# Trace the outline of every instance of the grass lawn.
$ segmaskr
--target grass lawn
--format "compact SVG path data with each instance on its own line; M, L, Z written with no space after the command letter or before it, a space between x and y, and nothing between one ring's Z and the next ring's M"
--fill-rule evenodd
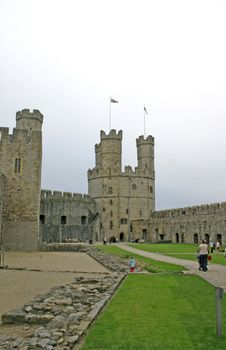
M148 275L130 274L123 282L120 288L104 311L100 317L89 331L81 350L183 350L204 350L208 349L213 350L222 350L226 348L226 336L216 337L215 308L215 288L197 276L190 275L170 274L152 274ZM226 298L222 298L222 324L223 334L226 334Z
M133 255L137 262L139 262L144 269L148 271L153 273L168 272L180 272L186 270L186 268L180 265L176 265L158 261L147 258L133 253L132 255ZM109 245L111 246L99 246L98 249L100 249L107 253L115 255L120 256L120 257L128 260L131 255L132 254L131 253L120 248L114 245Z
M132 247L149 252L152 252L159 253L181 259L197 261L197 253L198 245L196 244L138 244L134 243L136 244L128 244ZM224 265L226 265L226 258L225 258L223 253L222 252L218 253L216 251L212 254L212 260L208 263L214 263Z

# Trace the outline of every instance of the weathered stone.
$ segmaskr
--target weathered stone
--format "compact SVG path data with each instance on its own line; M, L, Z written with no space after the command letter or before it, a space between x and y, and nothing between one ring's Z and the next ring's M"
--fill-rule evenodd
M19 310L12 310L2 315L1 319L3 323L25 323L26 321L26 315L27 315L23 310L17 309Z

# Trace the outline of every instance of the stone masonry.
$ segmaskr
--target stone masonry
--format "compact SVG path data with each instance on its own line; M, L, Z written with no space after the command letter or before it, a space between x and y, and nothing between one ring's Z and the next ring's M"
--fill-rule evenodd
M136 219L144 220L148 220L155 207L155 185L154 162L154 138L149 135L146 139L141 135L136 141L138 166L133 170L131 166L126 166L123 173L121 169L122 137L122 131L117 132L113 129L107 136L103 130L100 134L101 142L95 146L96 160L95 168L88 170L88 191L90 196L96 201L100 217L100 238L115 241L114 240L126 241L131 240L133 236L132 221ZM145 230L140 234L146 239L147 232Z
M43 119L42 115L37 109L32 112L26 109L16 113L16 128L13 129L13 134L9 134L9 129L0 127L0 173L4 175L4 188L3 207L1 219L2 223L1 241L5 249L26 250L37 250L38 246L39 224L40 189L41 179L42 143L42 134L41 130ZM1 185L1 194L3 188Z
M131 166L126 166L122 172L122 131L111 130L108 135L104 131L100 131L100 143L95 145L95 167L88 170L88 195L64 192L44 190L40 194L42 150L42 129L43 115L37 110L30 112L27 108L16 114L16 126L13 130L13 134L9 134L9 128L0 128L0 248L15 250L37 250L42 242L99 241L105 239L113 241L131 241L138 240L150 242L163 242L170 241L180 243L196 243L201 239L218 240L224 245L226 241L226 216L225 203L216 203L190 207L155 211L155 180L154 157L154 138L149 135L146 139L142 135L136 140L137 152L137 167L133 170Z

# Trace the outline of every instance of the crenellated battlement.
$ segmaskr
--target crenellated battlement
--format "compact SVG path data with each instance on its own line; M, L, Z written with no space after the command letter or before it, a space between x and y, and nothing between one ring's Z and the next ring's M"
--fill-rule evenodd
M43 116L40 112L39 110L33 109L33 111L30 111L30 109L23 109L22 111L18 111L16 114L16 121L18 121L23 118L36 119L40 121L41 124L43 121Z
M179 218L192 217L196 215L220 214L226 212L226 202L221 202L223 203L214 203L188 207L182 208L169 209L165 210L155 211L152 214L152 218Z
M136 145L138 146L148 144L150 144L154 146L154 137L153 137L150 135L145 139L143 135L142 136L138 136L140 137L136 139Z
M46 200L44 199L51 200L67 200L78 201L91 202L93 201L91 197L89 195L85 194L68 192L55 191L49 190L47 190L43 189L45 190L41 190L41 200Z
M101 129L100 136L102 142L102 140L111 139L122 140L122 130L121 130L117 133L115 129L111 129L109 134L108 135L102 130Z
M0 127L0 143L5 144L11 144L19 142L17 141L19 140L23 142L23 144L27 144L33 142L34 140L34 135L36 135L37 131L40 132L39 130L34 130L30 131L27 129L23 129L13 128L13 134L9 133L9 128L1 127Z

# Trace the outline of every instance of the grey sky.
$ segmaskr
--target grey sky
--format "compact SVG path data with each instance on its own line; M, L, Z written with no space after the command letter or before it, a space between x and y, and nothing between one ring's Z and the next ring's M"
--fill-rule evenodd
M87 193L87 169L94 167L94 145L99 142L100 129L109 132L109 95L120 102L112 105L112 128L123 131L123 165L136 166L136 138L144 133L143 103L150 114L146 119L146 133L155 137L156 209L172 208L191 205L226 201L226 164L225 160L226 144L226 0L220 0L136 0L61 0L0 0L0 89L1 93L0 114L1 126L15 127L15 112L24 108L38 109L44 114L43 133L43 157L42 188L57 190Z

